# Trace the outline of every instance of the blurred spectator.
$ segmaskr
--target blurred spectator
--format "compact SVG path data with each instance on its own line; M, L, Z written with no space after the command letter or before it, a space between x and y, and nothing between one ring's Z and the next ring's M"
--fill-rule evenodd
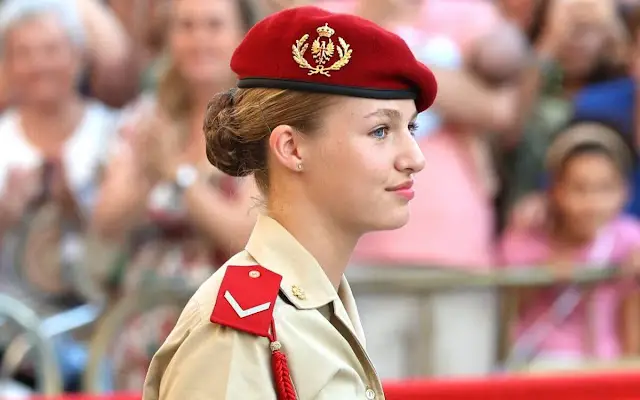
M486 34L494 28L496 24L502 22L503 17L495 5L484 0L423 0L425 6L423 17L424 28L427 33L443 35L452 39L461 48L463 53L467 53L475 44L478 37Z
M44 317L62 311L79 300L76 294L63 274L64 249L77 242L75 235L84 225L91 210L105 148L109 143L117 121L117 114L98 101L84 99L75 87L80 77L87 37L73 4L64 0L33 1L29 0L5 0L0 7L0 48L6 87L14 102L0 117L0 134L3 144L0 148L0 231L3 247L2 269L0 273L2 290L25 301ZM35 212L36 208L46 205L53 211L53 218L25 232L15 230L27 211ZM75 362L77 354L68 347L60 347L60 352L65 378L77 377L82 365ZM26 247L16 249L24 254L15 254L16 248L10 246L15 236L30 234ZM19 278L14 270L16 259L21 259ZM73 231L64 230L63 226L75 226Z
M149 277L176 278L194 287L198 286L230 255L244 247L255 221L254 201L259 195L252 178L238 180L225 175L211 166L205 157L205 141L202 132L202 123L209 99L215 93L235 85L235 77L229 67L231 55L247 30L254 24L257 14L248 1L220 0L172 0L169 4L169 30L166 37L167 55L165 69L159 79L156 93L144 95L129 109L120 132L120 140L109 161L94 214L93 228L104 241L129 243L133 238L137 243L123 271L109 271L124 292L135 292ZM177 315L172 307L161 307L127 324L122 335L126 339L115 348L114 363L119 388L135 390L141 386L151 356L165 338ZM155 228L151 237L141 238L132 235L147 224ZM136 337L142 328L151 333L141 339Z
M517 25L527 37L531 43L536 43L544 27L541 21L544 21L547 11L552 0L497 0L500 10L507 20L511 21Z
M506 22L497 24L485 34L480 36L476 41L474 46L467 55L467 68L484 82L488 86L493 87L508 86L517 84L527 66L529 53L528 45L524 36L519 28L511 23Z
M527 115L527 121L520 140L512 150L507 147L507 157L504 161L504 174L505 190L503 207L508 210L515 202L519 202L513 216L525 223L531 213L530 200L522 197L540 188L545 154L552 134L572 118L572 101L577 92L592 84L618 78L626 73L622 51L626 42L621 30L621 22L615 11L614 3L609 0L562 0L553 3L547 11L545 20L541 22L544 27L535 46L538 61L527 77L528 90L534 106L532 113Z
M629 62L629 75L588 86L576 94L574 101L574 112L575 118L587 118L600 120L618 126L634 145L637 152L639 143L637 132L637 119L639 115L637 98L637 83L640 78L640 50L639 42L640 22L640 4L622 10L629 36L629 48L627 49ZM630 176L632 194L626 210L633 215L640 216L640 169L637 168Z
M122 240L141 223L150 218L154 223L177 229L169 243L162 241L153 245L153 250L139 252L142 259L152 253L157 262L153 263L157 270L172 274L177 273L173 253L180 254L178 264L186 263L194 267L188 269L197 283L210 275L212 265L243 246L253 225L254 217L249 210L257 193L251 180L235 181L213 169L205 159L204 139L202 135L202 119L211 94L232 86L235 79L228 65L233 50L253 21L254 14L241 14L245 8L230 0L176 0L171 2L171 17L168 38L169 65L160 82L156 95L144 97L132 107L121 131L121 140L116 152L110 160L94 216L94 227L107 239ZM198 174L194 182L182 183L180 174ZM198 235L186 235L193 229L198 230ZM149 263L139 260L148 268ZM215 252L214 261L209 257Z
M505 265L515 267L547 265L559 277L570 277L576 265L588 265L592 268L606 268L617 262L638 269L636 256L640 248L640 225L637 221L619 216L627 198L626 174L633 166L631 146L623 140L623 135L601 124L592 122L574 122L554 139L548 152L547 165L551 175L547 219L542 227L525 230L509 229L502 241L502 255ZM629 336L637 338L638 318L625 319L620 316L640 313L636 303L625 301L633 289L627 282L602 285L589 293L577 291L578 302L572 310L570 302L557 300L576 288L531 289L520 293L517 319L512 331L515 356L532 363L530 368L562 368L574 366L593 358L612 360L623 356L623 345L637 348L638 343L630 343ZM635 309L621 313L624 303ZM548 326L549 330L541 329L541 325Z
M130 39L116 15L101 0L77 0L73 1L76 6L86 32L86 47L85 60L87 68L87 93L113 107L121 107L134 98L136 94L138 75L135 66Z
M127 33L131 43L131 53L129 57L132 71L132 77L139 77L140 81L135 83L137 89L147 90L155 88L157 77L157 71L162 64L163 59L162 54L165 43L170 10L170 0L151 0L141 1L119 0L108 0L107 2L114 14L118 17Z
M0 41L6 85L15 100L15 105L0 115L0 134L4 140L0 151L0 208L0 232L6 232L18 222L33 199L41 190L42 164L50 162L54 171L51 184L52 199L64 209L67 215L84 216L90 212L99 168L116 122L117 114L95 100L84 100L74 85L80 76L86 35L72 5L62 0L35 1L23 0L6 0L0 9Z
M109 5L122 21L132 40L134 50L131 59L140 75L139 88L144 91L156 89L157 81L168 63L165 44L169 31L166 27L171 23L172 0L153 0L141 1L119 0L108 0ZM262 7L261 0L250 0L248 1L239 1L238 4L247 20L254 21L260 19L264 14L264 10L273 8L277 10L277 1L264 1L269 4ZM283 5L289 2L282 2Z
M115 15L98 0L68 0L69 18L73 19L80 25L83 32L82 62L80 66L83 75L76 80L80 85L82 92L115 107L122 106L133 97L136 86L137 75L133 70L130 41ZM6 91L6 86L11 83L4 81L8 78L3 76L0 85L0 100L5 107L12 101L12 93ZM24 3L40 7L50 3L48 0L25 0ZM14 18L8 14L5 18ZM8 9L8 12L15 12Z

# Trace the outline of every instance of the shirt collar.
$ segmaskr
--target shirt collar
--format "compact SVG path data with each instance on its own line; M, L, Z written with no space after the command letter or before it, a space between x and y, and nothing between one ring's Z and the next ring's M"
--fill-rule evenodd
M246 247L246 251L262 266L282 276L281 289L289 301L299 309L313 309L321 307L338 298L338 294L321 267L317 261L285 228L272 218L260 214Z
M366 349L366 343L363 329L353 294L345 276L343 275L338 291L340 302L335 302L336 315L343 320L343 321L352 331ZM341 315L340 309L344 310L346 315Z

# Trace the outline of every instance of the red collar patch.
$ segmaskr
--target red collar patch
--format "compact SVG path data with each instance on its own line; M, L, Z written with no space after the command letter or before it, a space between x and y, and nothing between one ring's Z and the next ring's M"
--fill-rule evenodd
M216 302L210 318L211 322L263 337L269 337L269 330L272 320L272 316L275 304L280 288L281 276L259 265L251 266L228 266L220 286Z

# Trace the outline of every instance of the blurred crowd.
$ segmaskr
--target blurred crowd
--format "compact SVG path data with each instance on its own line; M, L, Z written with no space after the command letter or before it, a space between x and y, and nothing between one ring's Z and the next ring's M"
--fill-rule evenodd
M195 287L245 244L259 210L254 180L227 177L207 162L201 123L211 95L236 84L228 63L235 48L256 21L284 7L309 4L363 16L400 35L437 77L440 91L434 107L419 116L417 140L427 159L427 168L416 177L411 223L400 230L370 234L360 241L353 262L360 265L399 265L482 273L505 269L546 268L560 279L570 277L577 267L617 265L631 277L604 284L584 295L540 336L519 347L516 356L529 359L541 354L554 361L573 362L577 356L613 359L640 355L640 299L632 277L640 267L640 170L636 159L640 145L640 106L636 94L636 80L640 79L640 1L621 0L1 0L0 13L0 291L24 302L45 318L98 299L109 305L153 279L174 279ZM443 296L435 307L435 323L442 336L435 345L436 373L487 372L495 355L495 292L455 298ZM382 300L371 295L362 297L361 314L383 376L403 376L402 369L383 359L395 356L385 345L403 323L412 319L412 299ZM113 352L114 362L131 365L148 362L149 348L159 344L176 313L146 316L127 327L130 336ZM558 297L574 293L564 287L521 291L511 335L514 343L531 335L531 327L555 312ZM61 358L70 391L84 367L83 340L76 335L60 341ZM197 185L183 194L176 185L176 166L193 165L199 172ZM139 374L125 374L128 380L117 387L132 390L141 387ZM0 348L7 345L12 334L0 326ZM457 358L475 358L472 366L456 364ZM21 381L29 383L29 371L18 374Z

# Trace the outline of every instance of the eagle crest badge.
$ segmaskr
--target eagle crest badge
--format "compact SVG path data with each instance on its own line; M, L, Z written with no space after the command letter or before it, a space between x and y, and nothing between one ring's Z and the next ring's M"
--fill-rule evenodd
M335 30L330 27L326 24L316 29L318 36L312 43L310 52L315 66L310 63L305 56L309 46L308 40L310 36L309 34L303 35L292 47L292 53L294 61L302 68L308 70L308 75L315 75L319 74L327 77L331 77L330 71L338 71L348 64L352 55L352 50L347 42L342 37L338 37L338 44L334 43L331 37L335 34ZM336 60L335 58L336 52L338 57Z

